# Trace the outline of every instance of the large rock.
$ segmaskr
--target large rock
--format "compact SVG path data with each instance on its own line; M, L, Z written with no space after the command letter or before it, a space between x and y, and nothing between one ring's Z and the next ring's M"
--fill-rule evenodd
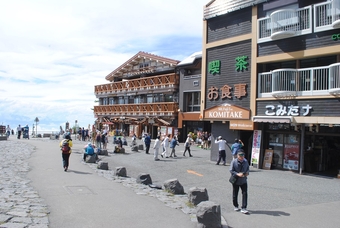
M108 170L108 162L100 161L97 166L98 169L104 170Z
M101 155L108 156L108 150L107 149L103 149L99 151L98 155Z
M116 176L125 177L127 176L127 172L125 167L116 167L115 174Z
M150 174L142 173L141 174L140 173L136 179L136 181L137 183L147 185L152 184L152 180L150 176Z
M136 145L134 146L132 146L131 151L138 152L138 146Z
M189 189L188 194L189 202L190 202L195 205L197 205L203 201L208 201L209 199L208 195L207 190L206 188L193 187Z
M164 186L165 190L171 193L176 194L184 194L184 190L183 186L179 183L178 179L172 179L168 180L164 182Z
M91 155L90 157L90 155L86 156L85 162L88 163L96 163L97 159L97 155L95 154Z
M221 228L221 212L220 205L210 201L203 201L197 205L197 210L196 214L198 222L197 227L202 228Z
M138 145L138 150L144 150L144 146L145 145L142 144Z

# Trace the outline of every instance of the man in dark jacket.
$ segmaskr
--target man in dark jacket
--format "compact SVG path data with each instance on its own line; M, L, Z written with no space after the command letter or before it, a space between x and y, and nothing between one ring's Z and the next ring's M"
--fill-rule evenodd
M151 139L149 135L150 134L146 134L144 141L146 149L146 154L149 154L150 145L151 143Z
M247 177L249 174L249 166L248 161L244 158L245 154L243 150L239 149L237 153L237 159L235 159L231 162L230 167L230 172L233 177L237 178L237 180L233 185L233 204L235 208L234 209L235 211L239 211L238 196L239 188L241 188L242 192L242 203L241 212L245 214L248 214L247 207L247 196L248 198L247 189Z

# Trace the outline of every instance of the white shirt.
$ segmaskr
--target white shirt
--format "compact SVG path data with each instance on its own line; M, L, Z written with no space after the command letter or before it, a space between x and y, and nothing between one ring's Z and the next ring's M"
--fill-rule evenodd
M225 140L221 139L222 140L217 140L219 141L215 140L215 143L219 145L219 151L224 150L226 150L226 144L227 142Z
M169 147L169 138L167 137L163 140L162 145L165 147Z

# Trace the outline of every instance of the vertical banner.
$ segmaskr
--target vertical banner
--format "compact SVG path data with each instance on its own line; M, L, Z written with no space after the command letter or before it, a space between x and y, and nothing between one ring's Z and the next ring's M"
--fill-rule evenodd
M259 159L261 143L261 139L262 131L260 130L254 130L253 135L252 151L251 162L254 166L254 164L259 164Z
M299 162L299 152L300 148L298 144L285 144L284 151L284 163L283 168L285 169L294 170L298 170Z

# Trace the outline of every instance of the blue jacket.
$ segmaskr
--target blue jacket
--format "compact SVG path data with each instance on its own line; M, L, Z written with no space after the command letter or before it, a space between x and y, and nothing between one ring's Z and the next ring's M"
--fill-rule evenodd
M178 146L178 143L176 139L172 139L170 142L170 148L175 148L176 146L177 144Z
M151 139L149 135L145 137L144 141L145 145L150 145L151 143Z
M91 146L87 146L85 153L89 155L93 155L94 153L94 148Z
M242 172L240 173L248 174L249 176L249 166L248 161L244 158L243 162L241 162L237 159L235 159L231 162L230 167L230 171L231 175L237 178L237 181L234 183L237 185L242 185L246 183L247 183L247 177L239 177L235 174Z

